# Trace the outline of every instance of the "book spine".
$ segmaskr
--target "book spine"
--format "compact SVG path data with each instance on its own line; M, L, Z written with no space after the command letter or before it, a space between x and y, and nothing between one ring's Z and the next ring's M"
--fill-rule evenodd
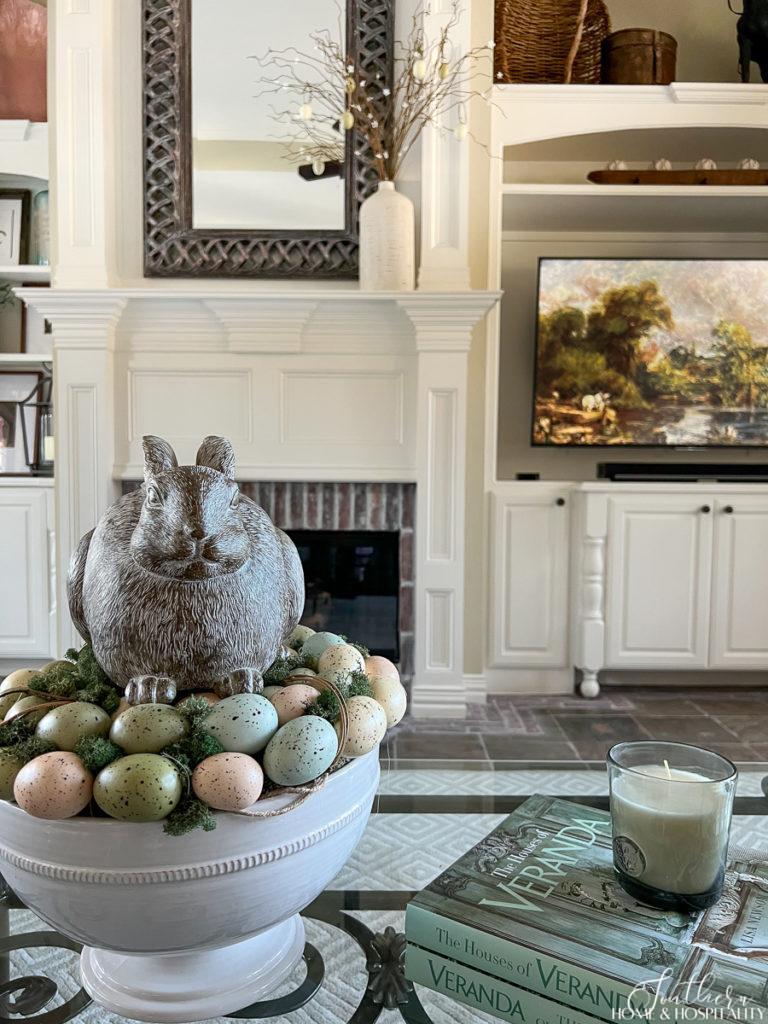
M409 904L407 908L405 931L408 942L487 973L500 980L510 982L608 1022L618 1020L621 1011L627 1012L629 998L632 994L632 1006L639 1010L654 1003L653 994L646 992L637 992L634 986L603 976L595 972L530 949L520 944L443 917L417 905ZM652 1024L657 1015L655 1007L645 1019Z
M525 990L430 951L408 944L406 952L406 977L411 981L448 996L474 1009L489 1013L514 1024L602 1024L596 1018Z

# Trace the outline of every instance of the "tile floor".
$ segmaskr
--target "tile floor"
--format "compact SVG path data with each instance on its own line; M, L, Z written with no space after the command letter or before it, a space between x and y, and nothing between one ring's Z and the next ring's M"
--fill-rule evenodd
M470 704L466 720L422 719L407 718L388 737L385 755L397 763L427 759L482 764L524 760L537 763L602 761L610 745L621 740L664 739L690 743L714 749L736 762L768 762L768 689L663 689L622 687L604 688L599 698L590 702L574 696L492 696L485 705Z

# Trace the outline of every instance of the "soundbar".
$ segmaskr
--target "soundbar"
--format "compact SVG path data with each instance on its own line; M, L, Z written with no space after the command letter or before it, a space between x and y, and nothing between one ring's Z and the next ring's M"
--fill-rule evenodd
M768 464L689 463L633 463L605 462L597 464L597 478L617 482L636 482L640 483L661 482L708 482L737 483L768 483Z

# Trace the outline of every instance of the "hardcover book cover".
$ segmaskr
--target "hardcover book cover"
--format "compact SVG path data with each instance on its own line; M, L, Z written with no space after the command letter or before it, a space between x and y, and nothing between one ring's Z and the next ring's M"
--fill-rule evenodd
M623 891L614 876L610 814L544 795L530 798L502 824L411 901L406 913L406 934L409 944L605 1021L643 1019L653 1022L706 1019L768 1022L768 865L744 856L731 863L722 900L705 914L689 915L643 906Z

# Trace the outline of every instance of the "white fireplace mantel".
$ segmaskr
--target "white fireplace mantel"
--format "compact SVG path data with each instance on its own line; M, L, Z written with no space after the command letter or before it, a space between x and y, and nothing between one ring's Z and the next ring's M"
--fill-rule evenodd
M499 299L497 291L372 293L336 288L198 290L148 287L125 289L18 289L17 294L53 325L57 450L56 476L59 609L66 609L64 582L70 553L118 493L118 481L142 476L141 438L144 433L161 433L175 446L181 459L191 459L203 435L216 432L230 436L239 455L239 477L252 480L319 480L416 481L417 487L416 566L416 644L413 704L417 714L463 715L464 546L467 362L474 328ZM59 643L62 650L74 639L70 621L60 614Z

